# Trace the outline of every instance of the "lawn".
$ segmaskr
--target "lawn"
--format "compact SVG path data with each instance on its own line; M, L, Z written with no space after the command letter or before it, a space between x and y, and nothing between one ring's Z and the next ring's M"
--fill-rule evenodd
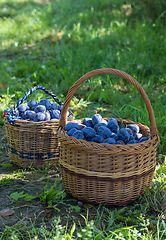
M166 214L166 130L166 43L165 34L166 12L164 11L166 4L157 0L153 0L153 5L150 0L137 1L104 0L100 1L90 0L55 0L1 0L0 6L0 115L1 143L0 147L1 159L0 171L2 176L0 182L0 192L5 194L17 204L27 205L27 196L35 204L39 204L39 208L46 210L53 209L53 216L49 218L49 232L44 222L37 225L31 219L31 224L25 227L20 219L13 227L5 222L7 226L0 231L0 239L129 239L162 240L166 239L166 226L165 222ZM68 196L63 190L53 191L56 201L51 200L51 208L48 201L44 202L41 193L33 196L33 200L31 194L22 188L14 189L12 183L18 180L22 182L33 181L36 173L40 178L52 175L49 169L38 171L34 169L22 170L11 164L6 152L4 125L1 116L4 110L10 108L32 88L37 85L42 86L56 94L63 103L68 91L78 78L88 72L100 68L111 68L121 70L129 74L139 82L147 94L153 108L161 142L157 148L156 169L152 187L146 190L144 195L139 197L137 201L129 206L120 207L112 207L84 205L80 205ZM141 96L132 84L120 77L105 74L93 77L82 84L76 92L70 104L70 108L73 112L76 118L90 117L96 112L100 113L103 117L129 119L135 122L139 122L150 127L148 112ZM53 189L54 183L50 177L39 186L46 195ZM36 91L33 95L34 99L39 100L45 97L44 92ZM54 176L59 176L59 168L52 169ZM65 217L59 213L64 207ZM4 219L1 217L0 221L6 221L9 216ZM77 224L79 218L83 224ZM56 184L61 184L60 178ZM16 195L11 195L15 189ZM18 208L14 204L13 208Z

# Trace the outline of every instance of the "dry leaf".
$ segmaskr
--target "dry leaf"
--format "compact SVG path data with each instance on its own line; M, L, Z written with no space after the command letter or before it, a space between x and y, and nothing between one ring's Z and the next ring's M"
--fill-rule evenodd
M14 210L10 209L4 209L0 211L0 216L4 216L3 217L12 215L14 212Z

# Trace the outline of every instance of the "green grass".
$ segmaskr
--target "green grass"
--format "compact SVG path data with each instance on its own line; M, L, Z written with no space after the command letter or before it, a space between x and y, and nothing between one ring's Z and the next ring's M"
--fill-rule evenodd
M63 102L69 89L77 79L87 72L99 68L115 68L127 72L132 76L142 85L150 100L154 111L161 142L157 149L159 163L166 156L166 97L166 47L165 28L166 16L164 4L156 0L151 5L151 1L134 1L106 0L99 1L91 0L79 0L75 1L67 0L26 0L2 0L0 6L0 115L6 109L12 107L33 85L41 85L54 92ZM127 220L127 213L114 212L112 217L110 212L103 216L103 221L107 224L107 229L96 228L99 217L92 222L85 218L86 226L82 230L77 228L73 222L73 229L68 232L68 228L61 227L61 220L56 218L52 222L50 234L42 225L38 230L32 225L25 238L25 233L21 225L7 229L3 234L1 239L6 239L11 234L17 238L23 232L23 239L40 239L40 235L44 239L53 239L56 234L60 237L55 239L149 239L162 240L166 238L164 218L165 210L164 196L165 190L164 181L166 180L164 171L165 165L160 165L161 173L154 178L154 186L140 202L133 206L133 211L136 215L136 224ZM134 86L122 78L108 75L101 75L92 78L81 85L71 102L77 118L90 116L97 111L101 113L103 117L117 117L134 120L150 126L148 114L144 102ZM147 218L149 209L159 212L160 217L151 220ZM38 92L33 94L33 98L38 99L43 98L43 93ZM124 222L119 220L118 214L122 214L125 219ZM145 209L141 208L142 200L145 205ZM4 124L0 116L0 125ZM157 191L158 186L162 193Z
M87 239L112 240L116 239L127 240L164 240L166 237L166 222L165 224L166 211L165 207L166 201L165 197L166 189L166 169L158 165L157 167L156 174L153 180L152 187L146 190L144 195L139 197L138 200L129 206L119 207L112 209L102 206L88 206L86 214L80 214L80 221L76 221L73 213L76 209L73 204L68 204L68 213L66 216L66 225L64 225L64 221L58 215L58 204L60 203L65 205L66 200L58 190L54 191L54 195L52 194L53 190L53 185L49 190L47 184L43 189L43 191L40 196L41 200L46 199L50 201L52 196L52 205L57 211L57 215L53 217L52 222L46 224L44 221L40 226L36 227L35 223L35 219L30 219L30 225L26 226L20 221L15 225L11 227L6 227L5 231L0 235L0 239L30 239L28 240L45 239L53 240L72 239L83 240ZM25 197L25 201L29 201L29 197L27 200L27 194L19 193L21 194L11 194L12 198L19 201L17 197L21 198ZM90 219L91 207L95 208L96 213L94 217ZM61 184L60 179L55 182L58 182ZM80 211L77 207L78 213Z

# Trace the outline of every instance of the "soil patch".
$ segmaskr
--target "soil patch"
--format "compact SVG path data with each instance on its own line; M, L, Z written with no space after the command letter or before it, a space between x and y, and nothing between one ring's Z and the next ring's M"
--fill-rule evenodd
M77 225L81 224L82 226L86 223L81 215L84 215L86 218L87 210L89 208L89 220L94 219L95 217L98 206L93 206L88 204L84 204L78 201L67 194L63 200L63 202L57 204L55 209L41 202L39 198L36 198L30 201L25 201L25 198L15 199L11 198L11 194L16 193L20 194L20 193L29 195L34 196L40 195L43 191L46 185L51 188L57 178L60 178L60 173L58 165L56 168L47 170L24 170L20 168L16 165L12 164L9 158L7 150L7 139L5 129L6 128L2 127L0 129L0 232L4 231L6 227L9 227L15 225L20 225L20 223L22 227L28 227L33 225L35 227L40 227L43 223L49 229L52 221L55 216L60 216L62 225L63 224L66 226L67 221L69 229L72 225L74 220ZM110 209L114 209L112 206Z

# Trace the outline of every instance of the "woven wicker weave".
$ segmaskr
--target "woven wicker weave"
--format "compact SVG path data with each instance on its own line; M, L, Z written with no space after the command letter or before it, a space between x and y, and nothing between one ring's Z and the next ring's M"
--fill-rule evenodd
M41 169L47 167L45 166L51 167L57 165L59 158L59 142L57 136L57 131L59 123L59 120L57 119L46 121L36 122L25 120L21 120L17 119L12 122L8 121L7 115L3 118L6 130L8 146L10 161L23 168L33 167L37 169ZM31 93L36 90L41 89L54 98L59 105L61 104L54 94L42 87L38 86L33 89L33 91L28 92L29 94L26 94L26 98ZM21 101L19 100L15 107L17 108L19 104L25 100L25 96ZM69 120L73 120L73 116L70 111L70 117L66 118Z
M66 97L61 117L57 134L60 142L60 167L62 179L67 192L79 200L95 204L118 205L124 205L133 202L138 196L138 195L143 193L145 186L151 186L152 180L156 164L156 148L160 141L153 111L150 101L144 90L136 80L128 74L119 70L106 68L104 69L98 69L87 73L80 78L75 83L70 89ZM147 126L137 123L140 128L140 132L150 139L141 143L134 144L118 145L120 144L111 145L103 143L88 142L84 140L79 140L66 134L65 130L67 111L71 100L75 92L81 84L88 79L99 74L111 74L121 76L133 84L141 95L146 105L149 114L150 126L150 130ZM129 120L117 119L119 124L123 121L124 126L135 122Z

